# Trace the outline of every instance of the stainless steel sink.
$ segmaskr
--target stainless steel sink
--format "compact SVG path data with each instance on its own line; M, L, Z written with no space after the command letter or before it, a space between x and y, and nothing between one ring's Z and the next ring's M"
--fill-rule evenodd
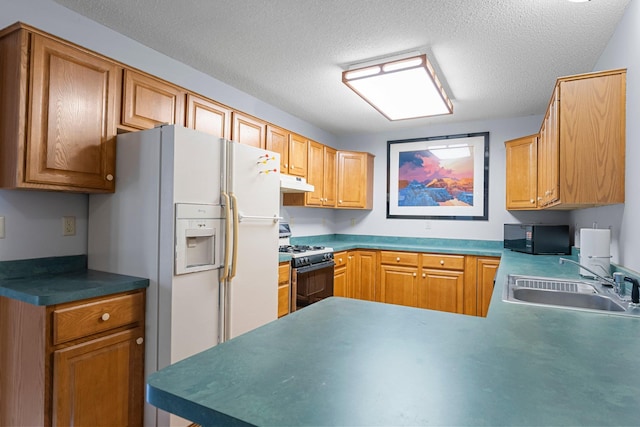
M509 275L504 288L503 297L504 301L524 304L550 306L585 311L636 316L640 316L640 308L630 305L628 301L614 293L612 289L595 282L589 282L581 280L572 280L531 276Z

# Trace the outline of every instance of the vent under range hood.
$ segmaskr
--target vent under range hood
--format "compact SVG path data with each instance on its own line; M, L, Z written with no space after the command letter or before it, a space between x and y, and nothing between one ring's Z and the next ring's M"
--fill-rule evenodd
M295 193L314 192L314 186L307 183L305 178L297 177L284 174L280 174L280 191L283 193Z

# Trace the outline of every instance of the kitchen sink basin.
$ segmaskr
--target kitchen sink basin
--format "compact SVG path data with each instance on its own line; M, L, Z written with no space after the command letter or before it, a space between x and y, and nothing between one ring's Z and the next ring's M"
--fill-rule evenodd
M629 307L629 302L615 294L612 289L595 282L529 276L509 275L503 293L503 300L508 302L555 307L594 312L640 316L640 309L634 306Z

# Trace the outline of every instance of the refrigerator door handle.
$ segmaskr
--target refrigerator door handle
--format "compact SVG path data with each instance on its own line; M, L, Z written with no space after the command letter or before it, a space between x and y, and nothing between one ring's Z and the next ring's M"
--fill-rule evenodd
M238 242L239 225L240 219L239 220L238 202L237 198L234 193L229 193L233 204L233 254L232 258L231 271L229 279L233 279L235 277L237 268Z
M225 221L225 225L226 231L225 231L224 254L224 263L221 281L228 280L231 248L230 246L231 242L231 223L232 219L231 214L231 204L229 196L226 192L222 192L221 195L224 199Z

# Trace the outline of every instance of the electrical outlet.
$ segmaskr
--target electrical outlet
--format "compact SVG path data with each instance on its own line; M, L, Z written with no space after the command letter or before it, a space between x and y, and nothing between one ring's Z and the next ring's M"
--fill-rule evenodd
M356 220L355 218L351 218L351 225L352 227L356 225Z
M62 218L63 236L74 236L76 233L76 224L75 220L76 220L75 216L66 216Z

